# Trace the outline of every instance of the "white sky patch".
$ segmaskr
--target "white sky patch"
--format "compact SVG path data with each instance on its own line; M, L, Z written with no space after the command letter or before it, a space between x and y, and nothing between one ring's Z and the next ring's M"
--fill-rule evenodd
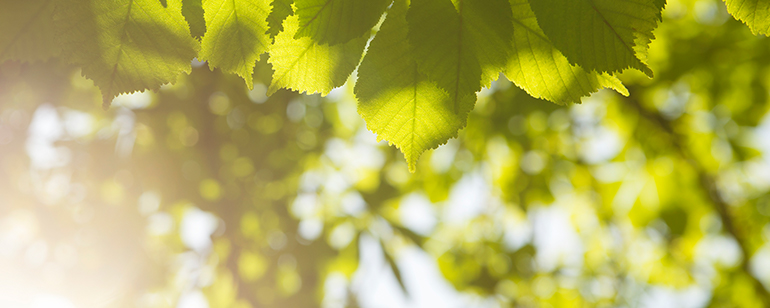
M699 241L695 248L696 254L696 258L702 260L717 264L726 267L732 267L737 266L742 259L742 255L737 242L732 238L720 235L708 235Z
M343 308L349 306L347 293L348 281L344 274L337 272L333 272L327 276L324 282L324 296L321 305L324 308Z
M355 217L360 215L366 211L367 205L365 201L361 195L356 191L350 191L343 196L341 200L341 207L342 211L348 215Z
M400 219L402 224L418 234L425 236L430 235L437 223L436 212L430 200L422 194L412 193L403 198L399 207Z
M94 131L95 122L93 116L85 112L74 110L67 110L63 112L63 120L64 128L69 136L73 138L81 138L86 136L90 134Z
M604 126L600 126L588 136L586 140L580 143L579 152L580 157L585 161L591 164L595 164L607 161L612 159L619 154L623 146L623 142L618 133Z
M136 92L128 94L122 94L114 98L112 102L112 106L117 106L124 107L130 109L143 109L149 107L152 101L152 96L147 90L142 92Z
M211 236L217 228L219 222L217 217L212 214L193 207L186 211L182 219L179 232L183 243L188 247L199 253L203 252L210 248L212 244Z
M408 307L406 298L401 290L395 277L384 258L380 244L373 238L366 234L361 234L359 246L360 252L360 261L359 266L353 276L351 283L352 290L356 293L361 306L365 308L386 307Z
M430 164L433 171L440 174L447 172L450 168L459 148L459 142L456 141L456 139L451 139L445 144L432 151L430 158Z
M205 295L199 290L195 290L195 291L184 293L180 298L177 305L177 308L209 308L208 300L207 300Z
M50 294L41 294L36 296L29 308L74 308L76 307L71 301L64 297L56 295Z
M570 112L573 122L573 131L578 147L578 155L585 161L590 164L596 164L611 160L620 153L623 148L625 142L617 132L610 127L602 123L606 113L606 104L602 98L600 93L585 100L583 104L578 104L570 107Z
M556 206L544 207L532 208L529 212L530 220L534 224L533 241L537 251L536 260L538 267L541 271L550 272L560 265L578 269L582 267L583 261L584 248L581 240L570 220L569 214L566 210Z
M62 147L58 147L53 144L64 136L64 130L61 119L56 109L51 104L43 104L38 107L34 113L28 131L29 135L26 144L26 151L31 160L31 164L34 168L41 169L49 169L63 166L69 163L70 156L68 148Z
M697 308L704 307L708 304L711 297L711 292L697 286L692 286L682 290L658 286L651 286L648 290L641 298L641 307L646 308Z
M523 214L516 215L514 214L507 214L503 221L504 234L503 235L503 242L506 248L512 251L517 250L528 243L532 240L533 229L532 225Z
M762 281L766 288L770 285L770 244L766 243L754 254L750 260L750 269L753 275L758 278Z
M298 228L298 232L301 237L306 240L312 241L318 238L321 234L323 230L324 225L323 221L317 218L313 218L309 219L304 219L299 223Z
M479 215L484 211L485 205L489 203L491 198L491 187L479 170L476 170L463 176L452 188L445 206L443 214L443 221L451 225L459 225L463 224Z
M408 247L400 250L395 259L405 285L409 293L409 297L405 296L384 257L379 242L368 235L362 235L360 244L361 262L351 282L352 289L358 296L361 306L366 308L399 307L409 308L428 307L462 308L475 307L494 307L492 301L487 301L483 298L458 292L442 275L435 260L425 252L415 247Z

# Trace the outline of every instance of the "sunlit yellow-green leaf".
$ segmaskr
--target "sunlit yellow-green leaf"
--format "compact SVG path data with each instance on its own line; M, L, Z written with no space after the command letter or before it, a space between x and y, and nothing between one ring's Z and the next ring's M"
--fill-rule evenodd
M268 33L269 33L271 37L274 37L283 30L283 21L289 16L293 14L292 6L293 0L273 0L271 4L271 10L267 20L268 21L269 29Z
M505 0L474 1L470 0L458 0L454 3L450 0L413 0L407 14L409 42L413 47L414 56L422 72L448 92L455 112L460 112L460 103L498 77L510 55L512 31L510 4Z
M210 68L219 68L228 73L235 73L243 78L250 90L253 86L252 76L255 64L261 54L267 51L270 44L270 39L267 33L268 25L266 20L270 10L269 0L203 0L204 16L207 30L202 39L199 60L208 61Z
M656 28L661 9L659 1L655 0L538 0L529 2L537 18L538 24L551 41L571 62L589 70L595 70L601 72L618 72L628 68L635 68L652 77L652 70L643 62L649 41L652 36L652 30Z
M410 46L407 39L407 26L405 18L405 4L398 0L389 13L381 29L371 44L359 70L359 78L356 85L355 92L359 101L358 110L366 122L368 128L377 134L379 138L387 140L398 147L404 154L411 171L415 170L416 161L424 150L435 148L449 139L456 136L459 129L465 125L468 113L473 107L475 95L468 96L460 102L460 112L454 113L449 95L434 82L427 79L425 75L419 72L416 60L412 55Z
M626 96L628 92L618 79L605 73L599 74L594 71L588 72L577 65L571 65L567 59L551 43L539 27L527 0L511 0L513 12L513 27L514 31L513 48L513 54L510 58L504 72L506 77L534 97L545 99L560 104L579 103L581 98L604 87L615 89Z
M295 15L287 18L284 23L284 30L275 37L275 42L270 48L270 57L267 61L273 65L274 72L272 81L267 93L271 94L282 88L286 88L309 94L316 93L327 94L334 88L343 85L360 61L368 36L368 34L347 43L332 46L315 43L311 38L305 37L295 39L294 35L299 27L299 18Z
M361 36L372 28L378 21L385 10L392 0L295 0L296 13L299 17L299 28L294 38L309 37L318 43L329 44L337 44L344 43Z
M733 16L747 25L751 30L753 34L770 35L770 1L762 0L725 0L728 12Z
M191 34L196 37L202 37L206 30L206 26L204 18L204 12L201 0L182 0L182 13L189 25L191 30Z
M191 37L188 25L181 13L181 0L169 0L165 8L157 0L122 0L110 1L88 0L62 0L57 3L58 36L61 40L64 57L71 62L81 67L83 75L94 81L101 91L105 104L109 104L112 98L119 94L150 89L159 89L160 85L175 81L179 73L189 73L191 69L191 61L196 55L199 43Z

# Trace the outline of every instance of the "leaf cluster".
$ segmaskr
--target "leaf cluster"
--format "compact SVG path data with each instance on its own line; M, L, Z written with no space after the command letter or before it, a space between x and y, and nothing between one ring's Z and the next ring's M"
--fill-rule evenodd
M402 150L412 171L421 152L437 147L458 134L475 104L478 92L502 75L534 97L560 104L580 103L581 98L606 87L628 96L628 92L616 75L629 68L653 75L646 61L648 48L666 0L256 0L59 0L2 1L0 15L0 60L38 61L58 57L75 65L100 88L106 107L116 95L149 89L156 90L163 84L175 82L180 73L190 74L192 59L204 60L210 68L239 75L252 88L254 67L264 53L274 72L268 94L283 88L303 93L324 95L345 84L353 72L358 69L355 91L359 112L371 130ZM770 7L763 0L726 0L729 12L749 25L755 33L768 34Z

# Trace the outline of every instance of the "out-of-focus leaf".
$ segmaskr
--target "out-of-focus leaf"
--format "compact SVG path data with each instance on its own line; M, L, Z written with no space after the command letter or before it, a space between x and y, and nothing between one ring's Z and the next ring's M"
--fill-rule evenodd
M55 39L55 27L52 21L56 1L50 0L28 0L23 1L11 0L0 0L0 48L0 63L10 60L20 60L24 62L46 60L60 53L60 48Z
M169 0L166 9L157 0L123 0L109 1L87 0L62 0L57 3L56 15L58 36L62 45L64 58L82 68L82 74L90 79L101 89L105 107L111 102L112 98L120 94L149 89L156 90L163 84L174 82L180 73L191 73L191 60L197 55L198 43L190 34L189 26L181 13L182 0Z

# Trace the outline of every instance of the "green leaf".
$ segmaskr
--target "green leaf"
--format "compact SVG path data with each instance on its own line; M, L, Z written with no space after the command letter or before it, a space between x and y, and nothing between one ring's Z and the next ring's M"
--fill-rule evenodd
M268 33L272 39L279 33L283 30L283 23L285 19L293 14L292 3L293 5L293 0L273 0L271 5L272 9L267 19L269 27Z
M513 54L510 58L504 72L507 78L534 97L544 99L559 104L580 103L581 98L604 87L611 88L627 96L628 91L617 78L606 73L599 74L595 71L588 72L580 67L570 63L550 42L540 28L527 0L510 0L513 11L513 27L514 31L513 48Z
M454 111L459 112L461 102L471 96L499 76L509 57L511 49L512 25L510 4L505 0L476 1L472 0L457 0L455 5L449 0L413 0L407 16L409 30L408 37L414 49L414 55L421 71L449 93Z
M342 86L358 64L369 36L368 34L344 44L334 45L321 45L306 37L295 39L294 35L299 27L299 17L295 15L287 18L284 23L284 30L275 37L275 42L270 48L270 56L268 60L273 66L274 72L272 81L267 94L271 95L281 88L287 88L309 94L315 93L328 94L333 88Z
M360 37L376 25L385 10L392 0L295 0L296 9L295 13L299 16L299 28L294 38L309 37L320 44L336 44L345 43L353 39Z
M417 63L407 39L407 23L405 17L406 6L403 1L396 1L380 30L372 41L359 69L355 93L359 102L358 111L366 122L368 128L381 139L385 139L394 144L403 152L408 163L410 171L414 172L417 159L426 150L438 147L452 137L456 137L458 130L465 126L468 112L473 108L476 96L472 95L461 101L460 112L453 112L449 95L423 74L419 72Z
M55 42L55 28L52 22L54 9L54 1L50 0L0 0L0 32L0 63L9 60L34 61L46 60L59 54L61 49Z
M268 25L266 20L270 10L268 0L204 0L203 5L207 31L202 39L199 60L208 61L210 68L219 68L224 72L237 74L245 80L249 89L253 88L253 82L252 77L255 64L261 54L267 51L271 42L267 33Z
M204 11L202 5L202 0L182 0L182 13L189 25L191 30L191 33L194 37L199 38L203 36L206 31L206 26L204 18Z
M753 34L757 35L758 34L769 36L770 34L770 2L763 0L725 0L728 12L738 20L739 20L748 26Z
M83 74L94 82L101 90L106 107L115 95L148 89L157 90L163 84L175 81L179 73L191 73L191 60L195 57L198 44L196 40L191 37L187 23L181 13L181 0L169 0L167 9L156 0L119 0L111 1L89 0L62 0L58 3L56 16L64 57L74 64L81 66Z
M652 38L652 30L656 28L660 16L661 0L538 0L529 2L537 18L538 23L553 44L558 49L569 59L570 63L579 65L587 70L595 70L601 72L618 72L628 68L635 68L652 77L652 71L644 62L649 42Z

